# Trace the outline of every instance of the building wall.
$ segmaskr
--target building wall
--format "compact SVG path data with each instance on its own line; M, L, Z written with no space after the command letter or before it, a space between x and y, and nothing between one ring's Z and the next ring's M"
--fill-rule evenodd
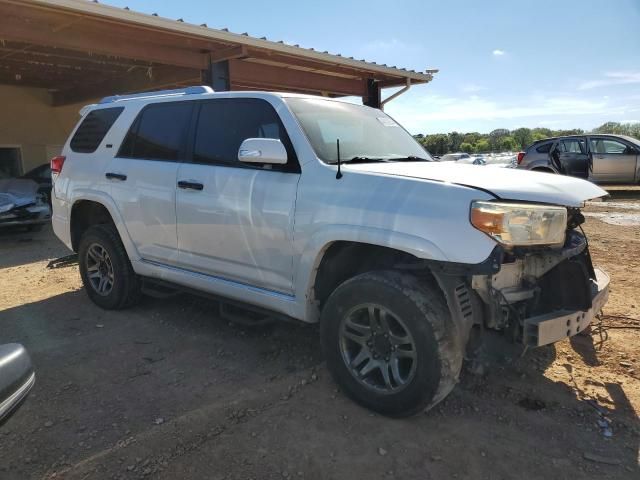
M56 155L65 142L67 137L79 119L79 111L83 104L58 107L51 107L50 102L50 96L46 89L31 88L14 86L0 85L0 147L7 146L20 146L21 152L23 173L37 166L48 162L52 156Z

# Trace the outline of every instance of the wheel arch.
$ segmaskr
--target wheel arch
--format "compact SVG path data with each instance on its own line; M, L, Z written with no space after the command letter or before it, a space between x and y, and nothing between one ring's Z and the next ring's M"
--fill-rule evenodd
M399 264L417 263L425 260L444 261L448 259L441 250L430 241L417 237L387 230L371 229L357 229L336 227L327 229L315 236L309 243L300 260L297 272L297 282L296 297L304 299L298 316L308 322L315 323L319 321L322 303L336 286L352 276L367 271L390 267Z
M73 252L78 252L79 240L86 229L93 225L100 224L113 224L117 231L128 255L131 260L140 258L137 251L129 235L123 220L113 200L105 194L86 193L75 198L72 203L69 216L69 227Z

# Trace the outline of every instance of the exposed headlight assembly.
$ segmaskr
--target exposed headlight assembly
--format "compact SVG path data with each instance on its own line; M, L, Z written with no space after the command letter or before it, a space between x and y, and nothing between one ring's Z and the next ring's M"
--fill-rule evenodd
M507 203L483 201L472 202L470 219L473 226L479 230L487 234L503 245L510 246L559 245L564 244L567 225L567 209L563 207L521 203Z

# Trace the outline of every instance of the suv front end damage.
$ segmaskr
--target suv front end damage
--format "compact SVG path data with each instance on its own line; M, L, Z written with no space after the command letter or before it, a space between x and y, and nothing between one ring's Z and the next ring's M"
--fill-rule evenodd
M564 244L556 246L516 247L504 249L498 272L490 274L472 276L471 285L484 304L483 323L486 328L507 331L514 341L523 343L528 346L542 346L576 335L585 329L602 309L608 298L609 290L609 277L605 272L593 266L589 252L587 239L578 227L585 220L578 208L570 208L568 212L567 226Z

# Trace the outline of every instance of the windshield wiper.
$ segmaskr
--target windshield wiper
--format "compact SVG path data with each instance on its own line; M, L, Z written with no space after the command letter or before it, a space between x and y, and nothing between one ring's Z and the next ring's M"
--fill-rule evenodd
M383 162L387 162L388 160L383 158L373 157L359 156L355 156L350 159L345 160L341 160L341 163L368 163ZM337 164L337 161L327 163L333 164Z
M392 157L386 160L393 162L393 161L404 162L412 161L429 162L433 161L433 160L416 156L408 156L404 157Z

